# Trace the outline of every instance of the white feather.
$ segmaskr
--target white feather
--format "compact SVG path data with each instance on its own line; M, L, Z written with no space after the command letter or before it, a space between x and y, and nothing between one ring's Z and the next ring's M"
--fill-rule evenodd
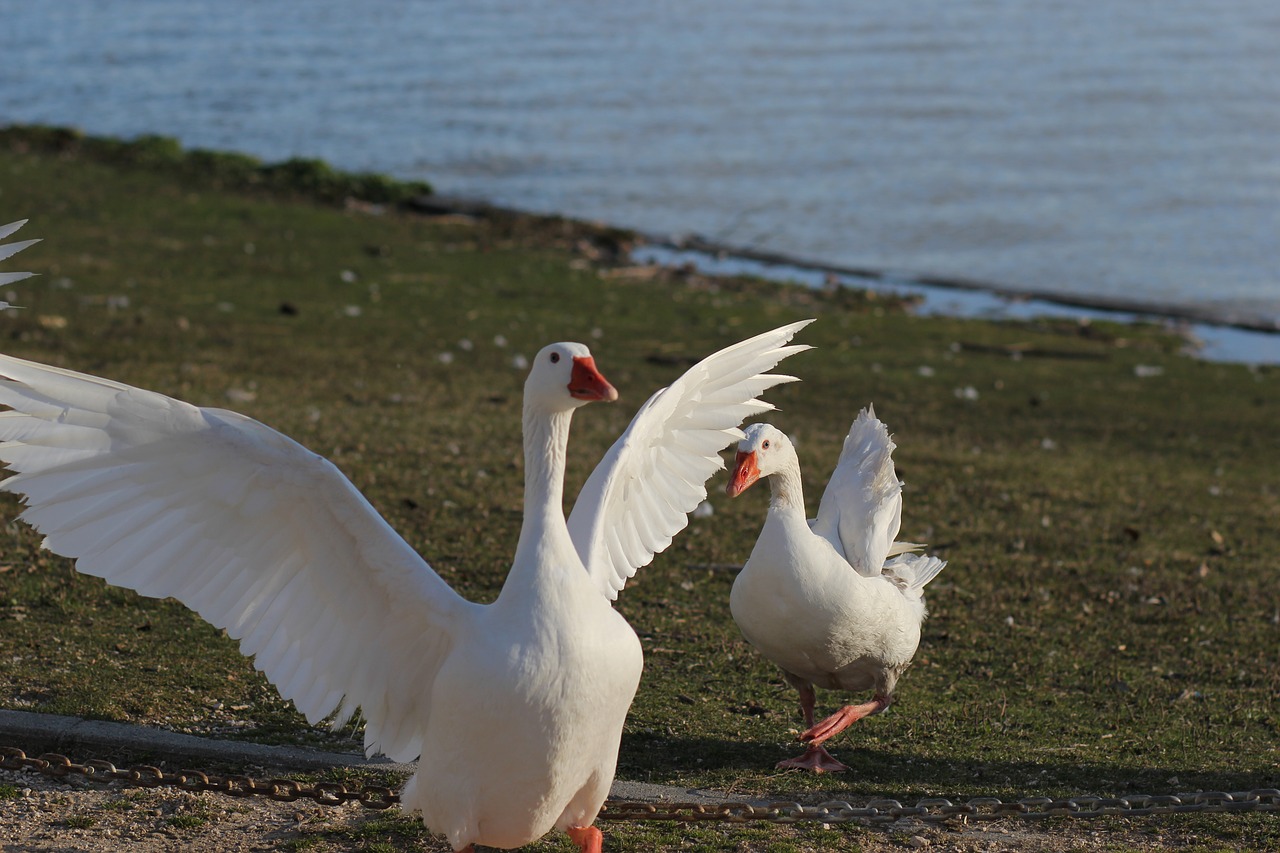
M812 526L814 532L830 541L862 575L872 577L880 574L899 529L901 514L901 485L896 476L891 456L895 446L884 424L875 417L873 407L860 411L844 440L840 458L824 493Z
M31 239L13 243L0 245L0 261L5 260L26 248L39 242L41 239ZM27 272L0 272L0 286L5 286L31 277L35 273ZM0 240L7 238L21 228L29 220L19 220L0 227ZM8 307L8 302L0 302L0 311Z
M718 454L740 435L736 429L747 415L774 408L755 397L772 386L796 380L791 376L766 373L785 358L810 348L786 343L811 320L784 326L718 351L692 367L672 385L650 397L583 486L568 520L568 530L593 579L612 601L637 569L646 565L688 522L688 515L706 498L705 481L724 465ZM663 501L625 501L626 489L661 489Z

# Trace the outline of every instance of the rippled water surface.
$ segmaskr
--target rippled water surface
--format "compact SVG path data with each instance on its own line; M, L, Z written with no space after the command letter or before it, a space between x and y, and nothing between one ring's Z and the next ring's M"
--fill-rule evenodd
M1274 0L925 0L836 4L818 0L688 0L678 3L376 1L360 4L330 0L155 0L0 2L0 121L70 124L98 134L172 134L188 145L243 150L271 160L299 155L431 181L441 190L525 208L596 218L663 234L697 232L723 242L839 264L985 281L1018 291L1132 298L1159 307L1187 306L1233 317L1280 321L1280 8Z

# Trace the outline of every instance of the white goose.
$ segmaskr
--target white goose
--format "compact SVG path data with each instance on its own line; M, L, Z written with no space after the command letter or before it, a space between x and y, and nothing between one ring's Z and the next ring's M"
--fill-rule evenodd
M731 612L744 637L766 657L781 667L788 682L797 689L807 729L799 738L810 745L802 756L780 762L777 766L825 772L848 770L821 745L859 719L887 709L897 681L909 665L920 641L920 627L926 612L921 590L946 564L938 558L904 553L924 546L894 542L900 526L901 488L891 458L895 445L871 408L856 417L814 520L806 520L800 469L794 446L782 432L769 424L751 424L740 442L727 493L736 497L761 477L770 478L771 498L766 520L751 555L732 586ZM847 706L814 725L815 686L852 692L875 690L871 702Z
M45 535L45 547L76 560L77 569L152 597L175 597L228 634L308 720L346 719L360 706L366 719L365 750L420 764L401 798L456 849L521 846L559 827L584 851L600 851L601 833L592 825L613 780L622 727L643 668L640 641L610 603L628 579L684 527L744 418L774 408L756 396L791 377L765 373L806 346L785 345L805 323L795 323L731 346L705 359L645 404L587 481L567 525L561 507L566 448L572 413L587 401L617 398L584 345L558 342L541 350L530 371L524 391L525 517L510 573L496 601L482 606L462 599L380 516L333 464L263 424L227 410L200 408L143 389L0 355L0 448L0 458L14 473L0 487L25 497L24 519Z

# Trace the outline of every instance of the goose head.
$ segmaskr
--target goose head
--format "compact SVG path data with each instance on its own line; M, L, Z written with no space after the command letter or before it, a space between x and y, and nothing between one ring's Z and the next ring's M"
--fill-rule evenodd
M798 469L799 463L793 444L783 432L770 424L756 423L746 427L744 431L745 437L739 442L735 460L726 492L731 497L737 497L758 480L788 469Z
M536 356L525 384L525 405L549 412L566 412L592 401L615 401L619 393L600 373L588 348L583 344L571 342L559 342L544 347Z

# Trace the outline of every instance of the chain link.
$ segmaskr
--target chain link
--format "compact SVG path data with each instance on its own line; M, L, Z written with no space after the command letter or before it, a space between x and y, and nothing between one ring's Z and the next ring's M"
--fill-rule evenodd
M764 806L732 801L714 804L607 801L598 819L610 821L639 821L751 823L757 822L886 825L908 817L929 823L982 822L1006 819L1041 820L1055 817L1085 819L1108 816L1131 817L1184 813L1280 812L1280 789L1257 789L1243 792L1201 792L1166 795L1139 794L1122 797L1078 796L1066 798L1030 797L1011 802L992 797L981 797L958 803L944 798L925 798L910 806L893 799L874 799L859 807L840 800L805 806L797 802L775 802ZM356 790L335 782L321 782L308 786L289 779L259 780L245 775L213 776L194 770L167 772L148 764L119 770L109 761L91 760L79 765L63 755L48 752L32 759L19 749L0 746L0 769L34 771L55 778L74 776L103 784L114 782L140 788L172 787L189 792L212 791L235 797L258 797L286 803L308 798L320 805L335 806L354 801L367 808L384 810L400 803L399 795L387 786L365 785Z

